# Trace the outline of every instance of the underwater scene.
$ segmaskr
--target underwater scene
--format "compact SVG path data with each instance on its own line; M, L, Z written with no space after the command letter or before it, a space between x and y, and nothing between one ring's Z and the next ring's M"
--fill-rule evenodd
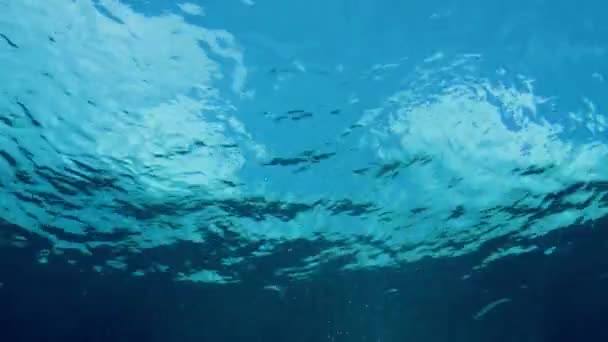
M488 342L608 341L608 81L608 5L601 1L357 0L0 0L0 341L435 342L446 341Z

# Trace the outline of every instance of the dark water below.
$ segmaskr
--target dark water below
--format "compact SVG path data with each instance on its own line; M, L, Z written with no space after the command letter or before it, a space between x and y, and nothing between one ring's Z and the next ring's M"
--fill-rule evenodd
M370 341L606 341L608 334L605 323L608 312L607 271L608 224L604 222L595 228L581 227L550 234L538 243L563 246L549 257L538 251L515 257L505 257L465 280L459 278L475 264L476 255L439 260L423 260L400 269L342 273L327 269L313 279L292 284L282 293L260 289L265 279L251 279L236 285L204 285L172 281L169 277L154 275L137 278L122 274L104 276L92 271L81 271L61 263L41 265L35 261L35 249L0 249L0 280L4 281L0 293L0 323L4 341ZM479 320L473 317L484 305L501 298L511 299L491 309Z

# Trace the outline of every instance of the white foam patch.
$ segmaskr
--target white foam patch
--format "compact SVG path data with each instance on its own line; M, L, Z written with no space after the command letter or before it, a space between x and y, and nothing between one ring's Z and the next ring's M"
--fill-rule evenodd
M205 12L203 8L199 5L192 3L187 2L185 3L178 4L178 6L184 13L195 16L204 16Z
M483 260L484 261L478 266L474 269L479 269L488 266L489 264L507 256L515 256L531 252L537 250L539 246L516 246L510 247L505 249L501 248Z
M211 283L224 284L234 282L235 280L227 276L223 276L216 271L212 270L200 270L189 274L179 273L176 280L180 281L184 281L200 283Z
M114 122L105 133L97 139L97 154L129 162L133 172L144 177L147 184L162 191L188 189L188 186L197 185L211 188L217 180L237 181L236 175L245 161L238 149L222 149L217 147L223 144L232 144L236 142L227 137L225 124L219 123L211 123L206 120L205 113L218 109L206 105L203 101L190 98L179 94L176 99L153 108L140 110L139 120L135 122Z
M96 161L94 167L132 176L128 194L122 199L135 205L166 200L170 196L184 195L184 191L204 196L236 196L235 190L217 184L222 181L235 182L245 160L237 143L247 146L263 157L266 149L261 144L253 142L247 129L234 115L236 108L221 96L225 92L244 93L247 73L241 52L234 37L226 30L212 30L187 23L178 15L146 16L115 0L99 1L111 18L99 12L92 1L64 2L12 2L4 11L7 23L1 31L21 46L14 51L0 50L0 72L5 75L0 90L7 95L0 99L0 106L12 112L23 113L13 99L23 102L44 128L42 136L21 117L16 128L7 128L6 134L15 138L31 155L38 165L61 170L64 166L75 167L71 159L83 157ZM7 210L4 218L49 239L57 248L76 249L89 254L89 248L113 243L92 241L81 243L64 241L38 226L50 223L70 234L83 235L86 228L94 227L99 232L110 233L117 229L127 229L140 234L120 243L139 243L142 248L161 246L183 239L200 241L204 238L194 230L195 222L185 220L183 229L171 231L159 222L143 223L133 217L117 215L108 207L116 193L65 199L86 208L81 210L61 209L63 216L52 215L43 207L19 200L13 193L0 197L0 207ZM19 153L14 140L8 140L7 150L17 158L22 170L33 172L34 166ZM54 188L43 182L27 186L29 191L56 192ZM232 79L230 90L217 88L214 82L225 78ZM209 55L229 61L227 69ZM233 144L234 148L221 148L226 144ZM81 222L71 219L67 215L80 218ZM193 219L202 219L201 215L194 215Z
M485 306L471 317L475 320L480 320L490 312L496 309L497 307L505 304L511 302L511 298L501 298L490 303Z
M189 178L184 182L206 185L218 178L231 177L242 161L237 152L229 156L213 154L202 150L191 162L185 163L179 158L161 162L157 156L189 148L191 144L201 141L211 144L230 143L219 126L207 122L210 113L221 113L233 123L236 119L228 115L230 108L219 105L219 91L212 86L214 80L224 77L217 62L208 57L200 42L206 42L213 53L235 61L233 89L238 92L243 90L246 74L241 55L231 34L222 30L210 30L185 23L179 16L148 17L138 14L117 1L105 0L101 4L124 23L119 23L100 14L90 1L52 5L48 2L15 4L10 6L10 12L20 13L16 28L28 21L38 23L28 31L39 31L28 35L13 32L13 36L25 46L19 57L4 65L6 69L17 68L24 73L7 73L8 82L2 88L24 100L46 128L45 134L59 151L76 155L85 151L96 151L101 159L110 161L119 160L133 172L140 174L141 168L150 168L169 179ZM24 91L30 86L35 88L39 71L24 66L31 63L53 75L64 89L72 93L72 98L63 94L60 87L46 89L30 101ZM36 160L57 164L65 160L48 160L55 155L35 146L28 146L35 154ZM57 47L45 40L49 32L54 32ZM41 51L47 49L45 62L38 61ZM87 99L98 104L98 109L86 103ZM27 20L21 18L25 13L32 17ZM34 51L26 48L34 45L39 46ZM28 145L39 144L34 138Z
M545 101L532 93L530 82L525 93L500 85L496 87L484 81L479 83L453 87L443 94L426 94L430 101L412 106L412 99L408 92L392 97L401 99L402 107L394 111L385 127L375 128L378 143L378 157L389 160L403 160L423 154L433 156L432 162L407 174L409 187L399 195L389 190L387 197L378 201L404 209L419 206L427 207L434 212L433 217L443 218L457 205L464 205L467 211L462 224L430 219L426 225L424 221L412 222L415 230L420 229L420 241L442 241L438 234L445 235L444 239L471 240L476 237L480 241L484 240L483 228L472 229L473 224L483 220L478 213L485 209L501 205L510 206L516 198L528 193L544 194L563 189L566 185L581 181L601 180L608 152L606 146L598 143L577 145L557 138L564 128L541 119L533 121L536 111L536 104ZM544 233L572 223L577 218L585 215L585 211L564 211L555 218L551 215L538 220L526 233L535 231ZM523 177L512 172L514 168L525 169L532 166L548 167L552 165L560 165L549 177ZM490 225L502 226L498 235L519 229L523 222L506 217L494 216ZM402 149L382 148L387 132L400 138ZM506 115L521 126L515 130L507 128L502 118ZM460 185L449 190L447 182L453 178L462 178ZM606 209L586 208L593 217L605 214ZM490 95L500 100L500 107L488 101ZM417 236L410 231L407 237ZM439 231L431 228L442 227Z
M553 254L557 248L558 247L553 246L553 247L548 248L544 251L544 255L548 255L546 256Z
M126 270L128 266L124 261L120 260L109 260L105 262L107 266L117 270Z
M415 261L426 256L438 258L456 256L475 251L485 242L512 233L529 239L572 225L579 220L591 221L608 214L608 208L600 206L599 195L583 209L565 209L557 213L541 215L530 221L532 214L516 216L501 211L484 216L484 211L502 207L528 208L536 212L543 210L542 197L564 189L569 185L581 182L601 181L608 170L608 147L597 141L584 143L564 139L564 132L577 122L551 123L538 114L538 106L547 102L546 98L534 94L533 81L520 77L523 86L517 88L481 79L463 79L431 93L417 93L411 89L390 96L390 106L369 110L359 122L370 132L361 138L361 146L375 151L379 159L387 162L412 160L427 155L431 162L415 164L402 171L399 178L373 188L374 202L386 210L391 209L404 214L395 216L402 228L393 231L385 224L378 222L349 222L318 212L315 217L297 219L301 226L300 234L307 236L309 231L322 232L324 237L333 241L348 241L349 234L361 235L383 243L383 248L356 243L352 247L353 262L346 269L390 266L397 262ZM508 255L530 252L537 247L516 247L494 253L484 261L483 266ZM564 203L581 203L591 198L592 193L579 192L563 199ZM546 173L540 176L523 176L514 170L525 170L534 167L547 168ZM464 214L457 219L445 220L458 205L464 208ZM409 215L410 209L426 207L423 217ZM342 252L326 255L329 260L343 256ZM441 83L430 75L426 75L428 82ZM393 144L394 137L400 141L399 147ZM455 178L459 180L455 186L449 186ZM509 127L506 121L512 121L516 126ZM589 106L585 113L593 112L593 107Z

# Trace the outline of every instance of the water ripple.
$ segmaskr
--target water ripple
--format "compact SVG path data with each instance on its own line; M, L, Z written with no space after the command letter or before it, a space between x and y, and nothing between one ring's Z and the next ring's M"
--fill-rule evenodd
M433 53L431 57L404 59L364 68L319 65L302 57L288 62L280 58L268 74L268 61L248 60L246 52L255 55L234 33L193 24L179 15L145 15L118 1L12 2L0 22L0 36L6 45L0 51L2 81L0 87L0 214L3 244L24 248L27 240L42 238L52 246L40 260L58 259L75 264L88 264L94 254L97 272L129 272L135 276L168 271L176 280L219 283L237 282L258 271L270 277L305 279L326 265L342 270L398 266L427 257L446 258L472 253L488 242L504 237L509 242L479 262L481 267L505 256L536 251L534 239L555 230L592 222L608 214L608 148L602 136L608 122L588 97L576 111L565 111L557 120L554 100L563 94L538 94L535 86L543 81L486 67L482 54ZM193 18L213 16L194 4L183 4L180 10ZM474 315L479 318L508 299L500 299ZM281 45L269 40L266 46ZM270 271L260 270L270 263Z

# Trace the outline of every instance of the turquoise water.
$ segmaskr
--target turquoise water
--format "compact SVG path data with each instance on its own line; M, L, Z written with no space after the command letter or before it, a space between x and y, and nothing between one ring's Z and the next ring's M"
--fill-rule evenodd
M198 2L89 0L16 1L0 0L0 189L1 248L30 250L39 268L59 265L105 277L143 278L158 277L199 286L235 286L256 279L256 289L282 297L293 284L318 281L326 273L395 272L428 260L447 262L455 258L469 258L469 263L450 278L454 283L466 282L501 260L536 255L551 258L570 245L545 237L582 226L593 232L608 212L608 151L605 116L608 33L602 2L494 1L308 1L234 0ZM511 298L497 294L468 314L475 320L511 304ZM389 287L388 293L407 291Z

